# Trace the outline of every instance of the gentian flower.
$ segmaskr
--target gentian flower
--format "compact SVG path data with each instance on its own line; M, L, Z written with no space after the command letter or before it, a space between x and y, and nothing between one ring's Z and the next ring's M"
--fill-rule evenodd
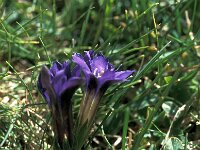
M72 108L71 99L74 93L78 87L79 87L83 80L80 77L80 70L78 66L75 66L73 70L71 72L69 62L60 63L56 61L56 62L53 63L52 67L48 70L47 66L43 66L39 75L38 82L38 88L40 92L44 98L47 102L52 114L54 122L54 128L55 132L57 135L58 141L61 147L65 137L67 136L67 137L69 141L73 139L72 130L73 125L72 120L73 122L72 113Z
M78 53L73 54L72 59L72 61L76 63L82 70L86 79L86 90L85 95L80 107L79 116L79 121L83 126L86 122L90 127L92 125L99 103L102 97L110 85L114 83L126 81L126 78L130 76L134 71L130 70L122 71L116 71L114 67L111 63L110 64L107 58L106 58L101 54L94 55L94 51L86 51L84 56Z

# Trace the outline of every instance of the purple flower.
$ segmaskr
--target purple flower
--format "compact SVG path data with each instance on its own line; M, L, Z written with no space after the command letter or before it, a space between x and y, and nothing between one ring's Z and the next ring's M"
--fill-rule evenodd
M80 85L80 81L82 80L80 77L80 70L78 66L76 66L71 72L69 62L65 62L62 64L56 61L56 63L55 61L50 69L49 69L45 66L43 66L39 76L38 83L38 88L41 93L47 102L50 107L54 102L55 102L62 106L62 103L68 101L65 99L71 99L71 98L75 91L78 87Z
M48 70L47 66L43 66L39 75L38 82L38 88L40 92L43 96L51 110L53 118L53 119L55 123L54 127L58 137L59 142L62 143L65 134L67 135L69 139L72 138L72 120L73 122L72 116L72 112L71 99L73 95L76 90L80 85L82 83L82 79L80 77L80 68L76 65L72 71L71 71L70 67L69 62L60 63L56 61L56 62L53 63L52 67Z
M94 119L94 115L96 111L99 104L101 98L111 84L119 82L126 81L126 78L130 76L134 71L130 70L122 71L116 71L111 63L110 64L107 58L106 58L101 54L94 55L94 51L86 51L84 56L80 55L79 53L75 53L72 57L73 62L75 62L82 70L85 76L86 80L86 92L85 97L81 105L80 111L79 113L81 122L85 123L86 121L90 122Z
M96 92L97 92L100 90L106 90L109 86L110 84L122 81L126 81L126 78L131 75L134 71L130 70L122 71L115 71L114 66L108 62L108 59L106 58L101 54L94 56L94 51L86 51L85 54L85 56L79 55L81 54L76 53L71 57L73 57L73 61L78 65L79 65L82 70L83 71L86 78L87 86L87 88L90 88L90 86L94 87ZM91 85L91 83L95 84L96 85Z

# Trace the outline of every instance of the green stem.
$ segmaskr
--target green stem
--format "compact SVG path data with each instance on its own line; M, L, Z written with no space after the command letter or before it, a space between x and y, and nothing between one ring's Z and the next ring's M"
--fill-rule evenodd
M124 114L124 124L123 128L122 141L122 150L125 150L126 148L126 140L127 142L126 137L128 128L129 116L130 112L130 108L128 107L126 107Z

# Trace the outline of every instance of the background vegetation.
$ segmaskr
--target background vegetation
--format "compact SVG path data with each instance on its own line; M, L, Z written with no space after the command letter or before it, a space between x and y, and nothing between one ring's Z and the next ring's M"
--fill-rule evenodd
M51 149L53 136L50 124L51 119L48 107L44 100L38 92L36 85L39 71L43 64L48 64L55 60L63 61L70 58L73 52L81 52L92 49L96 51L102 51L117 68L122 63L121 70L130 69L138 71L124 84L111 86L103 100L97 116L96 124L86 147L92 149L160 149L200 149L200 74L199 69L200 49L199 38L200 2L196 0L75 0L0 0L0 145L1 149ZM79 89L74 97L74 115L76 116L79 106L82 93Z

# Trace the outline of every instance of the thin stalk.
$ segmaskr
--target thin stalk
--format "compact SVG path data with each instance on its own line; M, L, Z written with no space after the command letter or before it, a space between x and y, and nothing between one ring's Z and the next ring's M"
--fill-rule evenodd
M127 142L126 138L128 127L129 118L130 112L130 108L128 107L126 107L124 114L124 124L123 128L122 141L122 150L126 150L126 140Z

